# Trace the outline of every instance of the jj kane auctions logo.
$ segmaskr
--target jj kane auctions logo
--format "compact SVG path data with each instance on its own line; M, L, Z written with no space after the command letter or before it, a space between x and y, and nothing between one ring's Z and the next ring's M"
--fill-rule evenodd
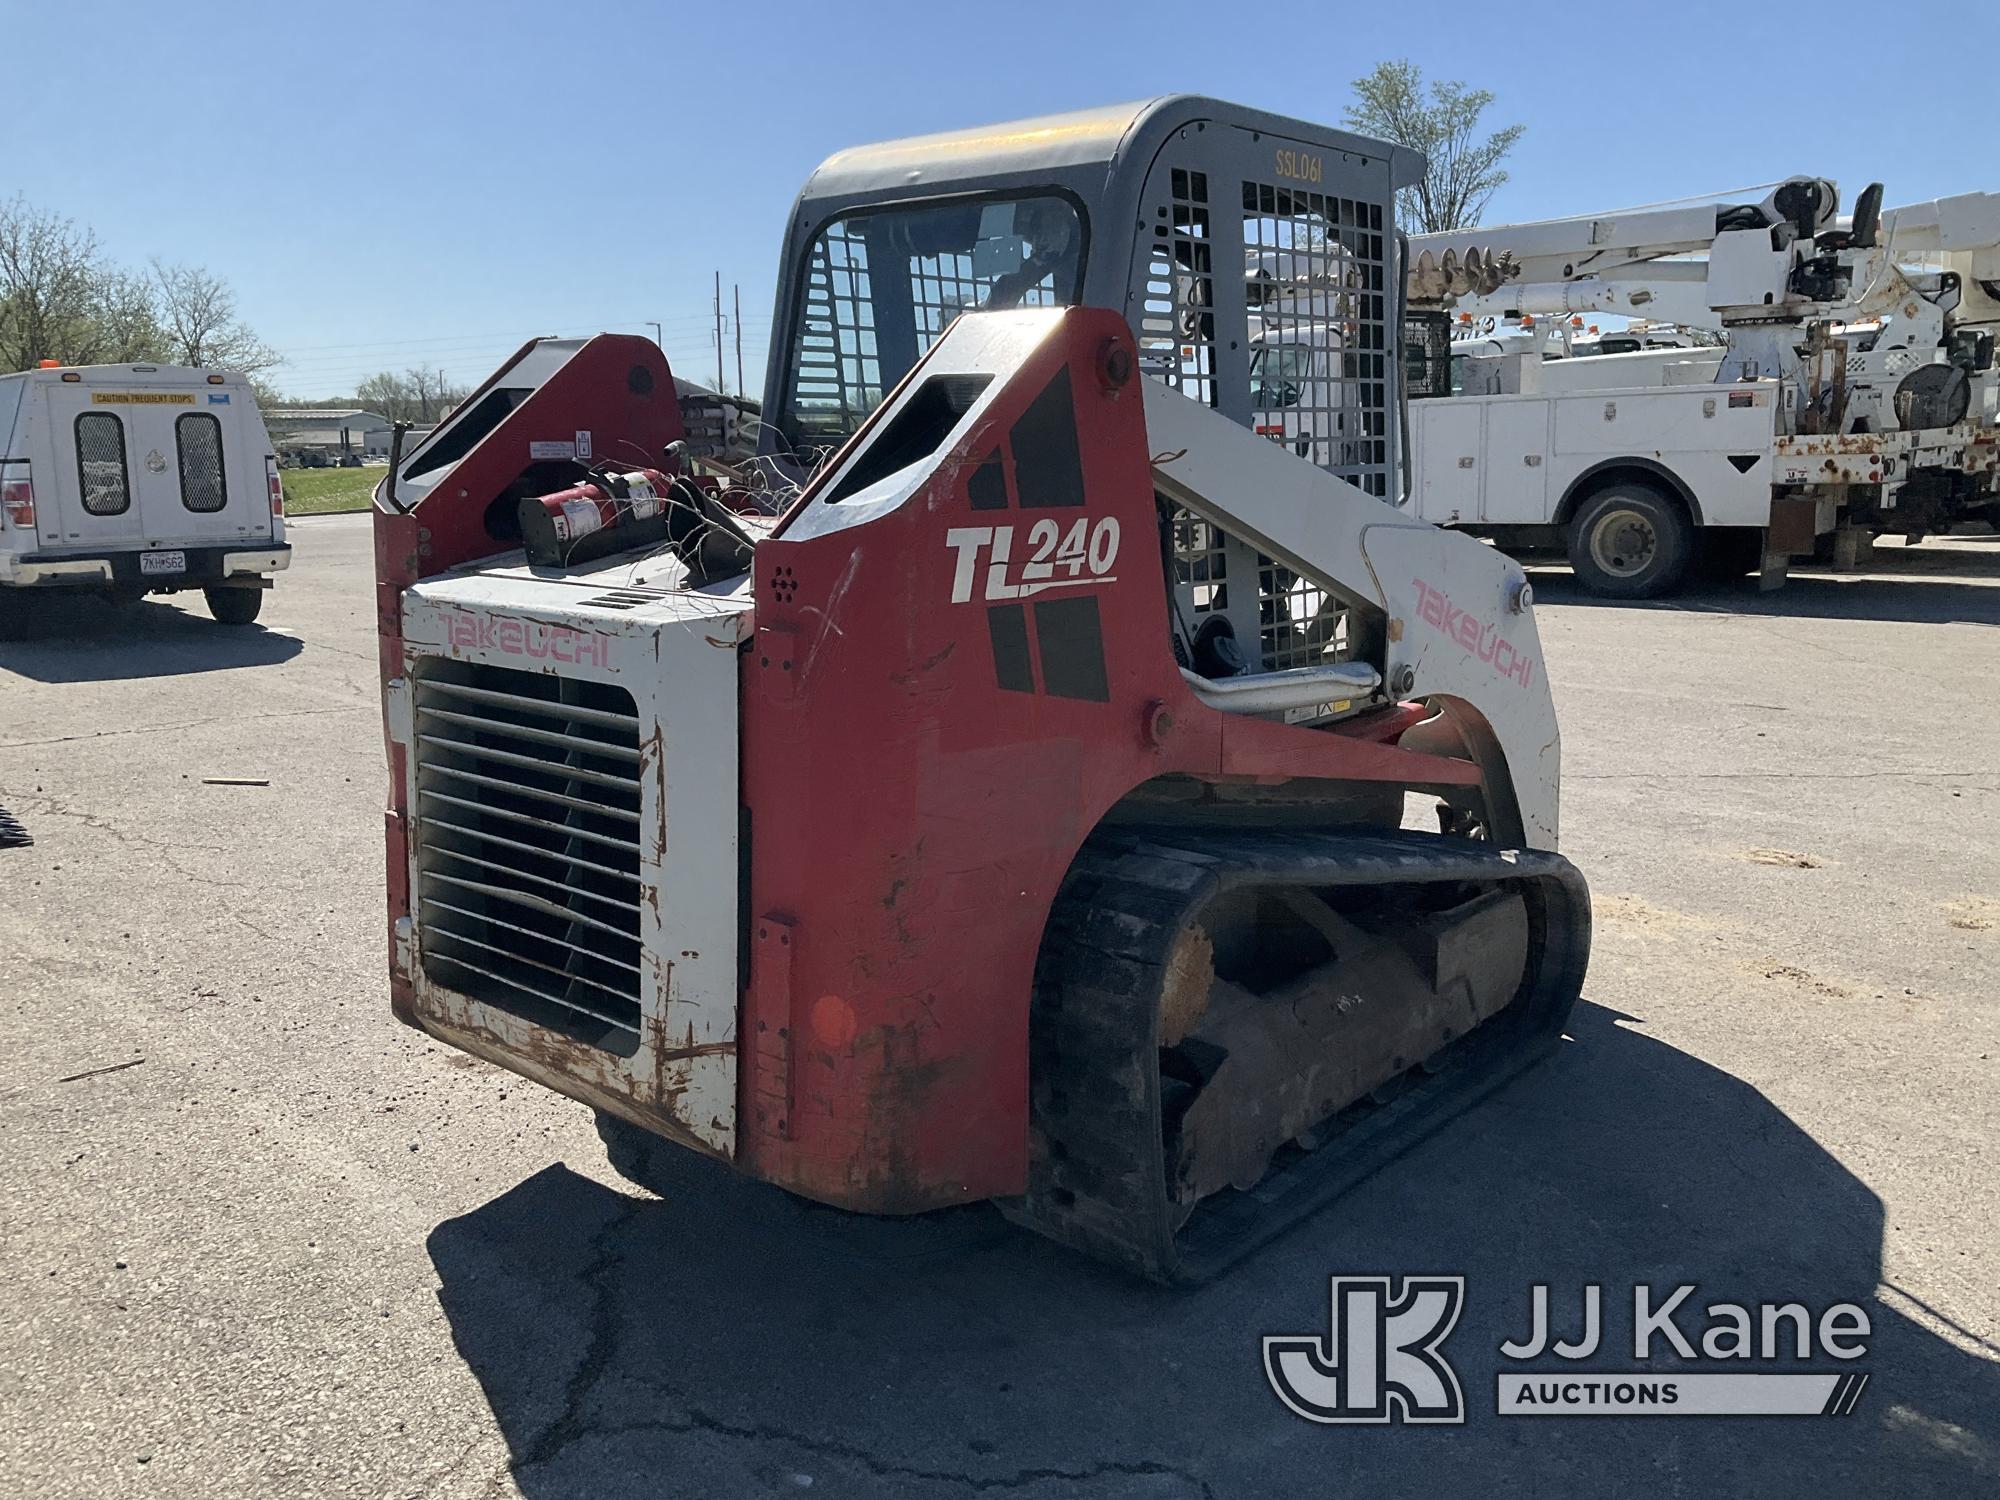
M1501 1360L1534 1368L1502 1368L1496 1373L1495 1412L1503 1416L1570 1415L1846 1415L1853 1412L1870 1377L1849 1364L1865 1356L1871 1328L1867 1311L1855 1303L1831 1303L1816 1314L1802 1302L1710 1303L1696 1309L1694 1284L1663 1290L1642 1283L1631 1288L1630 1357L1640 1367L1657 1357L1673 1361L1671 1368L1576 1369L1606 1349L1604 1287L1589 1283L1581 1289L1578 1336L1561 1338L1553 1328L1548 1285L1531 1287L1526 1336L1499 1344ZM1280 1401L1296 1415L1315 1423L1464 1423L1467 1410L1458 1375L1443 1349L1466 1304L1465 1278L1449 1276L1366 1276L1333 1276L1328 1334L1266 1336L1262 1342L1264 1373Z

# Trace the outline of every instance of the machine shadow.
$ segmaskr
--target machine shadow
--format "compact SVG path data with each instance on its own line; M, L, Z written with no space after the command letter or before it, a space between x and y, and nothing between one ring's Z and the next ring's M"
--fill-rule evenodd
M1970 1493L2000 1479L2000 1365L1961 1350L1879 1297L1882 1203L1755 1090L1586 1003L1559 1053L1307 1224L1204 1288L1177 1293L1143 1286L1085 1263L977 1208L903 1221L860 1219L798 1202L690 1155L668 1197L630 1196L556 1165L431 1234L443 1312L505 1435L515 1481L529 1497L760 1493L814 1484L816 1493L929 1495L960 1486L1158 1496L1323 1493L1336 1473L1351 1493L1529 1491L1598 1494L1628 1488L1767 1494ZM1847 1419L1509 1421L1493 1415L1498 1343L1526 1334L1529 1285L1550 1282L1559 1317L1574 1327L1579 1284L1605 1283L1605 1369L1630 1368L1630 1285L1700 1283L1698 1300L1854 1300L1870 1310L1869 1390ZM1260 1372L1260 1335L1327 1331L1327 1276L1333 1272L1464 1273L1468 1307L1447 1348L1468 1396L1463 1429L1312 1426L1283 1410Z
M106 682L277 664L295 657L303 648L302 640L257 626L225 627L202 615L151 600L120 606L92 595L52 593L39 596L0 600L0 667L43 683Z
M1751 579L1692 586L1673 599L1630 602L1597 598L1580 589L1567 566L1541 560L1527 562L1538 602L1609 608L1644 608L1796 618L1838 618L1886 622L2000 624L2000 548L1930 544L1915 549L1882 549L1860 574L1847 575L1809 569L1795 570L1783 588L1764 594Z

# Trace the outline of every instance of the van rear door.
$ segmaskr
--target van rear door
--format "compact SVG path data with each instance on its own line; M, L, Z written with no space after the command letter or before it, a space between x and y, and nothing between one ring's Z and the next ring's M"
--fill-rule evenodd
M54 471L46 476L36 472L38 506L51 505L60 529L58 544L62 549L114 552L135 550L144 543L137 482L145 449L139 445L141 435L132 431L131 407L93 402L98 392L78 383L48 384L44 388ZM46 515L41 525L45 534L51 529Z
M139 420L166 461L141 487L148 543L186 542L205 546L234 541L245 535L249 503L262 497L244 494L239 477L231 472L233 451L226 410L208 408L197 393L189 404L153 408Z
M239 382L226 389L209 383L195 390L192 405L171 407L172 423L161 423L160 440L170 460L163 477L170 480L158 502L160 534L183 537L199 546L270 540L281 526L273 511L266 459L271 449L250 388ZM149 534L154 527L151 487L144 492Z

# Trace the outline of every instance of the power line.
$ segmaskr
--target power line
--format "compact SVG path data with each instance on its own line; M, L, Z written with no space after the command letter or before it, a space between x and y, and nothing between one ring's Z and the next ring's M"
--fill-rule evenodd
M523 342L512 338L469 338L456 345L415 350L364 352L360 354L325 354L284 360L284 368L305 374L317 370L367 370L372 374L408 361L417 364L451 364L512 354ZM669 351L680 350L684 358L705 347L712 354L715 345L697 331L666 328L659 347ZM640 324L626 331L619 328L592 328L591 332L640 332L640 327L650 331L650 324ZM766 342L763 330L744 330L749 342Z
M384 371L386 360L376 361L364 356L343 360L324 356L319 359L281 366L273 374L281 386L295 396L311 392L327 393L348 392L365 380ZM436 363L446 368L450 379L473 382L489 373L519 347L513 342L499 342L440 354L425 363ZM669 339L662 351L672 368L682 376L693 375L713 353L713 346L698 335ZM746 332L745 361L761 373L765 360L766 340Z
M446 348L338 356L326 356L282 361L285 368L301 371L360 368L373 372L405 364L454 363L484 357L490 352L495 358L519 348L519 340L471 342ZM712 345L698 334L676 335L670 331L660 345L669 352L679 350L688 355L704 347L712 354ZM747 329L745 337L754 342L762 341L761 332ZM614 329L597 329L592 332L621 331Z
M359 357L347 359L327 358L303 361L285 361L279 368L297 378L326 378L346 372L359 372L362 377L379 373L401 362L396 360ZM517 346L501 344L483 344L445 351L438 351L421 359L419 363L461 366L483 363L490 366L512 353ZM713 347L689 339L669 338L659 347L677 363L693 364L712 355ZM752 336L746 341L753 349L763 342Z
M712 322L710 313L667 318L663 320L645 319L590 320L578 319L552 319L535 326L506 330L339 344L295 346L292 353L305 354L411 348L420 346L515 338L524 339L549 332L553 326L587 326L599 331L621 328L650 326L657 321L668 327L707 327ZM769 315L752 314L748 321L769 322Z

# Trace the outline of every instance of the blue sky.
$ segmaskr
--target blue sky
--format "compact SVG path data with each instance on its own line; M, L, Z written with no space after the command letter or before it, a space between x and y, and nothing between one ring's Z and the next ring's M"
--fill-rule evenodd
M1528 126L1488 223L1654 201L1806 172L1835 176L1847 197L1872 177L1886 181L1888 204L1999 185L1989 83L1965 62L2000 56L2000 0L1767 7L1747 4L1427 6L1044 3L791 5L587 0L351 0L323 6L216 0L195 7L124 0L0 0L0 190L91 224L114 258L192 260L227 277L251 326L291 358L276 381L292 396L338 394L374 370L432 362L471 382L533 332L648 331L659 319L670 360L696 378L714 378L708 323L714 271L743 289L746 370L759 390L780 236L796 190L819 159L846 145L1186 89L1337 125L1354 78L1387 57L1494 90L1493 122Z

